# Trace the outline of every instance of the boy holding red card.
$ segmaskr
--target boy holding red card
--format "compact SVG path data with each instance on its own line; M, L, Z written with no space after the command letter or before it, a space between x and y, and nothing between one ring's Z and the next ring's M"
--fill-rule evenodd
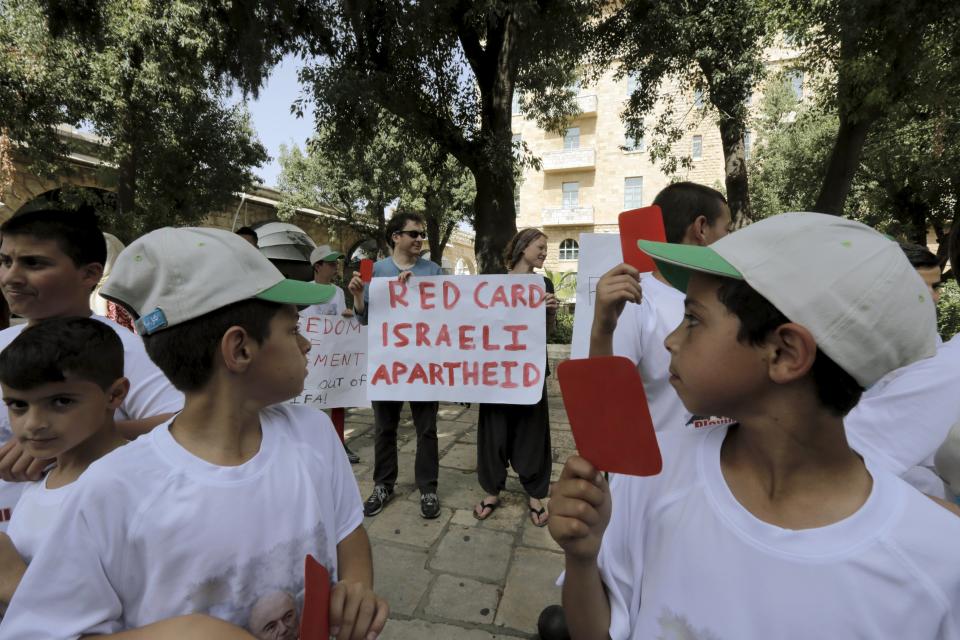
M847 445L842 420L864 390L889 372L935 353L934 310L924 284L895 243L860 223L816 213L790 213L760 221L705 248L640 241L667 280L686 293L684 321L666 340L671 384L692 412L732 416L738 423L708 427L696 434L678 429L659 434L664 472L652 478L618 476L615 507L603 476L581 457L568 460L553 493L550 532L567 554L563 599L571 636L578 639L678 637L723 638L960 638L960 547L960 520L883 468L867 463Z

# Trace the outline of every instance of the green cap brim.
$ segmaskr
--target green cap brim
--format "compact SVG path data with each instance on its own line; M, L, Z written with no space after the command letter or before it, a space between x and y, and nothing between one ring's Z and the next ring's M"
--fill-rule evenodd
M320 260L320 262L332 262L337 260L343 257L343 253L333 252Z
M324 303L328 301L334 296L336 285L307 282L289 279L285 279L277 284L259 293L255 297L262 300L284 304L291 304L300 306Z
M718 276L744 280L741 273L712 249L704 246L657 242L645 240L637 240L638 247L653 259L659 271L672 286L685 293L688 285L691 271L696 271Z

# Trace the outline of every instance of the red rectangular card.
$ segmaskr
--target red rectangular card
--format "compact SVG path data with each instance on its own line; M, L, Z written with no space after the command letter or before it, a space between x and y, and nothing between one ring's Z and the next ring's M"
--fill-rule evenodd
M374 262L369 259L362 259L360 262L360 276L363 283L368 283L372 280L373 274L373 270Z
M654 270L654 261L637 247L637 240L641 239L662 242L666 241L665 232L661 209L656 205L625 211L619 214L619 224L623 258L624 262L633 266L641 272L650 272Z
M564 403L579 455L587 460L599 470L629 475L644 476L656 475L662 470L662 460L640 375L631 360L620 356L605 356L592 358L567 360L559 364L557 373Z
M330 576L326 567L320 563L311 555L307 555L305 559L305 591L299 636L300 640L329 640L329 632Z

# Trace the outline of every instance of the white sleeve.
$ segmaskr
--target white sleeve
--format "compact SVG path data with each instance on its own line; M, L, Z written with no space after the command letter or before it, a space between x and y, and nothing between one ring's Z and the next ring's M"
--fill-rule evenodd
M182 393L176 390L162 372L149 358L142 344L126 343L124 353L124 372L130 383L130 389L128 394L120 408L121 419L138 420L179 411L183 408L184 400ZM135 340L141 340L135 336Z
M639 587L642 582L643 523L640 519L642 510L636 508L635 479L617 476L612 478L610 487L613 504L611 519L604 534L598 559L600 574L607 591L611 615L609 633L610 640L624 640L630 638L635 624L630 615L639 611Z
M341 287L335 285L336 289L334 298L336 303L336 311L337 315L341 315L346 309L346 303L344 291Z
M881 380L882 387L869 390L844 420L847 437L852 447L862 455L899 475L929 459L946 439L951 428L960 418L960 343L954 346L952 341L939 349L936 355L916 363L892 375L888 381Z
M79 506L91 494L79 490L75 498L65 505L54 527L56 534L48 536L29 566L14 595L0 626L0 639L64 640L77 638L86 634L110 634L122 630L122 606L118 593L107 574L106 567L116 559L122 545L105 551L97 532L105 530L104 513L89 513Z
M337 539L338 544L358 527L362 525L363 519L362 499L346 453L330 418L323 412L316 410L322 416L323 422L322 427L323 436L326 440L324 450L329 452L331 461L330 475L332 484L331 489L334 500L336 513Z
M619 319L613 335L613 355L628 357L638 367L643 356L642 343L642 331L640 325L640 305L627 301Z

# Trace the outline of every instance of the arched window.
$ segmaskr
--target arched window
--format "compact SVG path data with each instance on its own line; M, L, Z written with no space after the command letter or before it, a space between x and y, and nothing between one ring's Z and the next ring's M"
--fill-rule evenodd
M459 258L456 263L454 274L457 275L470 275L470 271L465 261L461 258Z
M569 238L562 241L559 248L559 260L574 260L578 259L579 251L579 244L574 240Z

